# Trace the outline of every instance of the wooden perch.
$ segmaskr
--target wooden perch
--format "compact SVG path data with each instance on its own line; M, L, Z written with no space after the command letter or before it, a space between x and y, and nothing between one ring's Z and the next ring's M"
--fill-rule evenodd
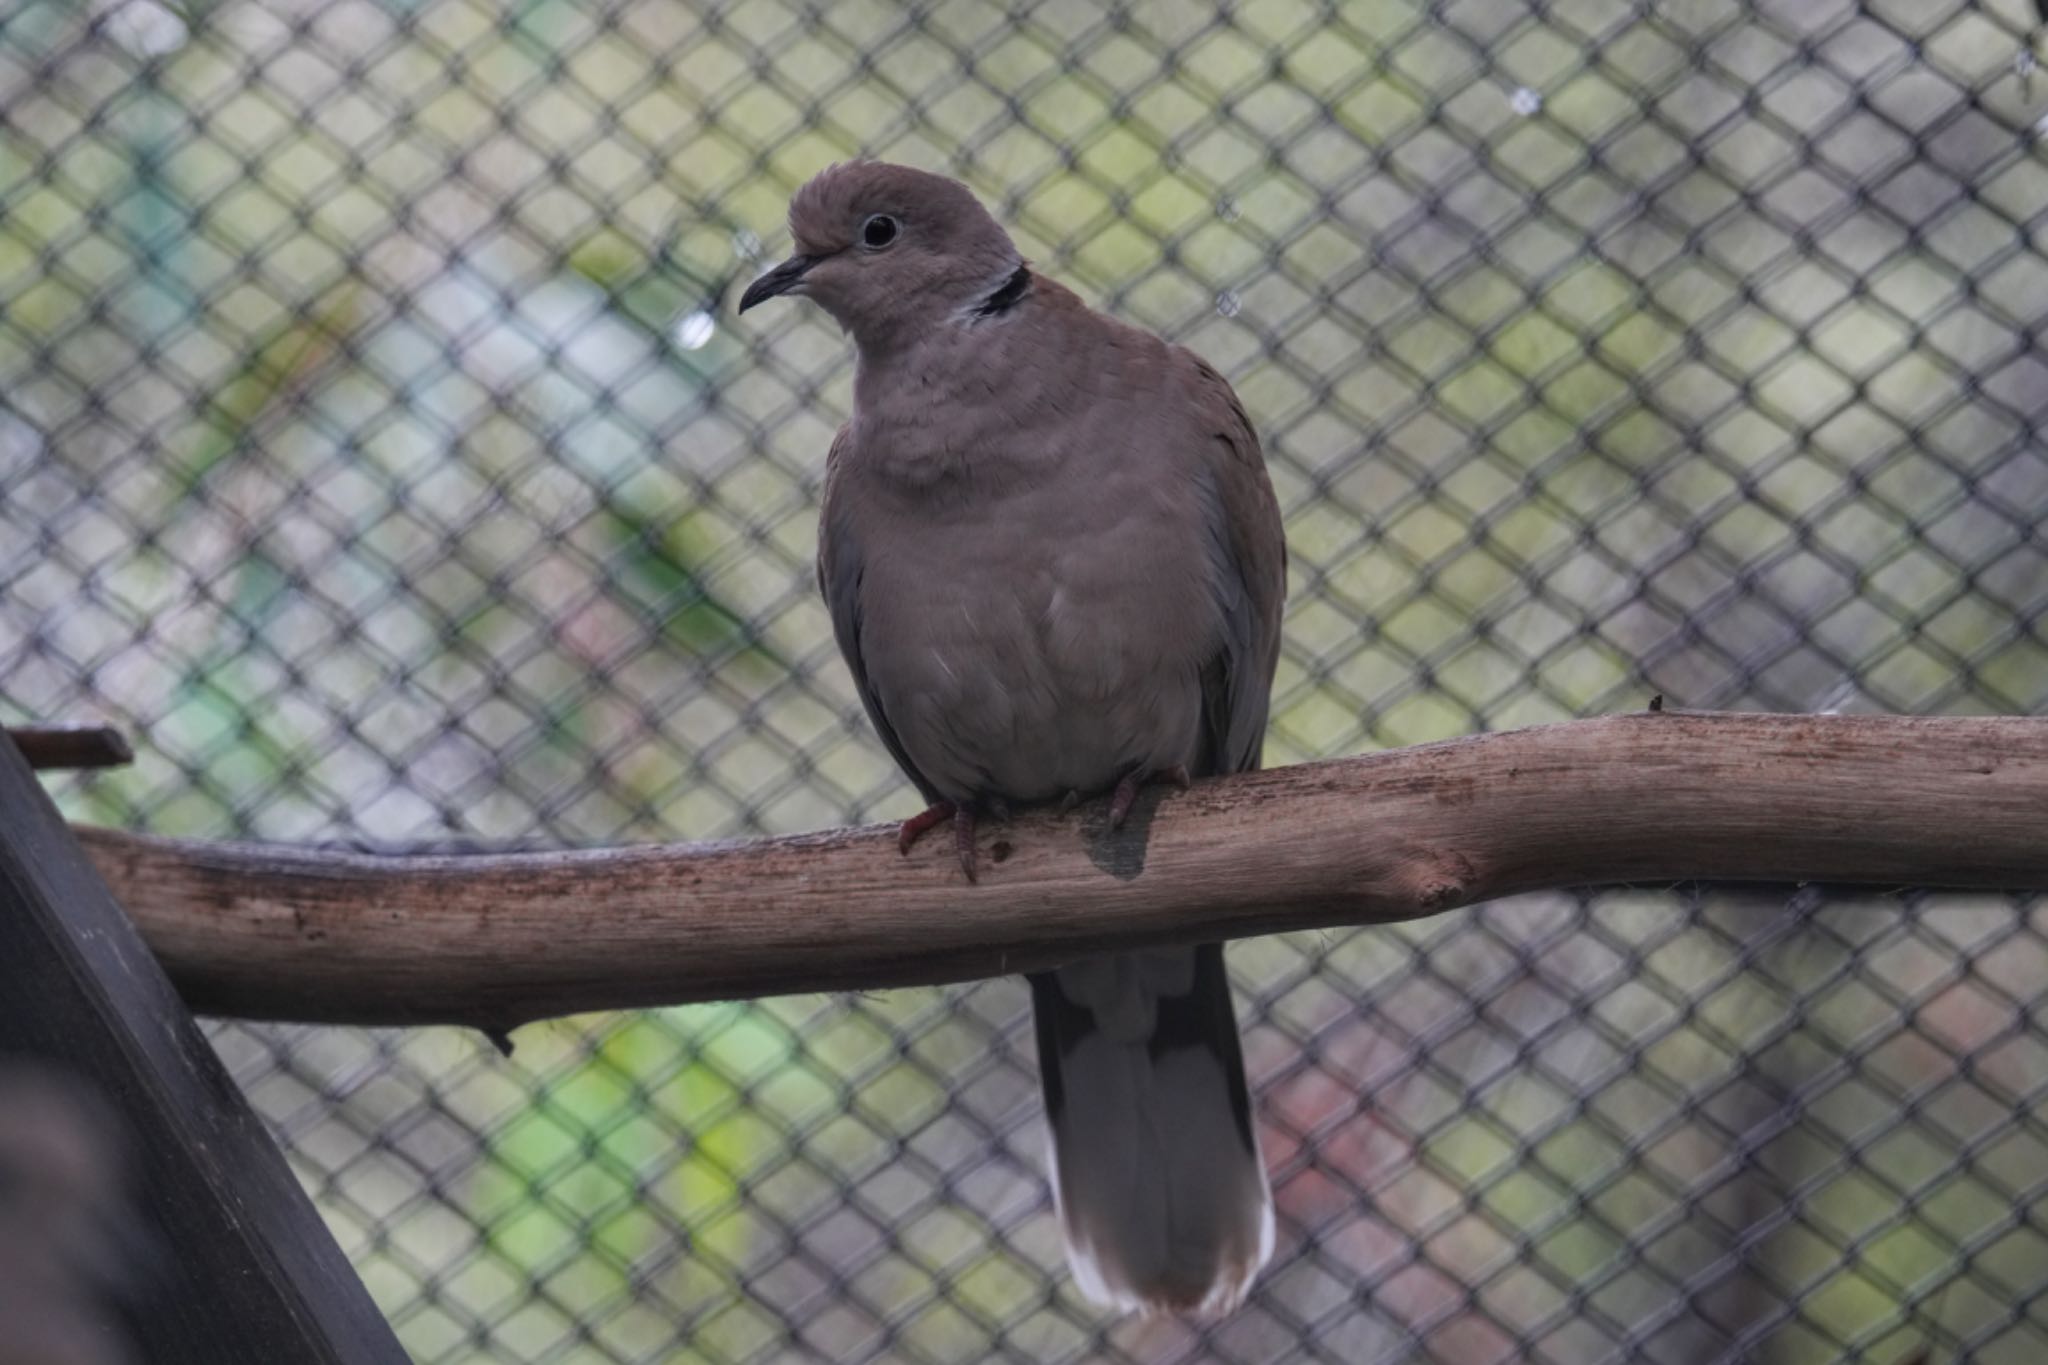
M1045 811L983 826L980 886L966 885L945 838L898 857L892 826L718 844L499 855L375 856L80 831L99 869L195 1010L220 1015L369 1024L460 1022L496 1032L548 1015L786 993L865 989L973 979L1045 967L1088 952L1410 919L1513 893L1571 886L1698 879L2048 889L2048 720L1757 715L1660 711L1516 731L1147 792L1123 832L1107 832L1101 801L1064 817Z

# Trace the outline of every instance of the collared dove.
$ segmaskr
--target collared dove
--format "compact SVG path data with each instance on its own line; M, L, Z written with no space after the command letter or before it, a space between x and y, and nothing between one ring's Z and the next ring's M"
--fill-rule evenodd
M1145 781L1244 771L1259 765L1286 582L1282 524L1254 431L1228 384L1195 354L1091 310L1070 291L1032 272L1002 228L959 182L908 168L863 160L826 169L799 190L788 212L796 252L745 290L741 311L782 293L810 297L840 323L858 348L853 413L828 455L817 569L838 642L875 730L931 808L902 827L905 853L923 831L949 821L967 880L976 880L975 821L1016 805L1111 792L1110 823L1120 825ZM1059 1215L1077 1282L1090 1298L1120 1307L1217 1315L1236 1307L1271 1251L1274 1225L1220 944L1092 958L1031 978Z

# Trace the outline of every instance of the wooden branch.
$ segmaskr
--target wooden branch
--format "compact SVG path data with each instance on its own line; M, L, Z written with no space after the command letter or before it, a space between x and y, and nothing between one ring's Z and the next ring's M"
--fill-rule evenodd
M895 854L892 826L720 844L478 856L380 856L168 840L99 830L83 832L97 864L195 1009L212 1014L384 1024L452 1021L500 1031L536 1018L574 1012L798 992L867 989L978 978L1045 967L1089 952L1409 919L1512 893L1580 885L1698 879L2048 889L2048 720L1707 714L1664 711L1569 723L1149 791L1121 833L1107 831L1100 801L1062 818L1046 811L983 827L981 885L966 885L946 839L926 839L907 860Z

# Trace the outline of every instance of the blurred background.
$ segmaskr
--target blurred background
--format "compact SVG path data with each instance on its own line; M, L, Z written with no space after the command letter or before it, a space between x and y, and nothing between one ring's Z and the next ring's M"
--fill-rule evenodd
M1669 703L1681 707L2037 714L2048 699L2044 451L2048 85L2027 0L1254 0L1241 6L496 0L15 0L0 10L0 721L113 722L140 751L132 770L57 784L73 818L164 833L382 847L566 846L762 834L905 816L917 805L861 719L811 580L822 456L849 403L850 348L814 310L732 318L734 290L779 251L788 193L827 162L867 152L965 177L1039 265L1100 306L1194 346L1232 379L1263 434L1294 557L1269 764ZM211 1035L418 1361L2040 1361L2048 1356L2048 920L2033 899L1652 886L1507 901L1397 929L1260 939L1231 953L1280 1219L1277 1259L1245 1310L1211 1330L1102 1315L1066 1279L1046 1186L1026 993L1019 981L584 1018L525 1028L505 1061L478 1034L214 1024Z

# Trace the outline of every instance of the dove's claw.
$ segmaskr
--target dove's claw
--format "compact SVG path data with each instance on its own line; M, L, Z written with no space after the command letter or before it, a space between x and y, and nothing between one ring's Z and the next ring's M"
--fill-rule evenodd
M1189 787L1191 779L1185 764L1177 764L1168 768L1150 772L1135 769L1125 775L1114 790L1109 811L1109 825L1112 830L1120 829L1125 822L1142 788L1149 783L1156 781L1170 782L1183 791Z
M901 824L898 836L899 853L905 856L925 833L949 821L953 826L956 851L963 871L971 884L978 881L974 839L976 821L973 809L968 803L938 802Z
M956 849L963 872L970 884L978 882L975 840L975 816L971 807L963 803L955 808L953 818Z
M932 805L917 815L905 820L900 826L898 838L899 853L907 856L911 849L922 835L956 815L956 806L949 802L940 802Z
M1113 794L1107 820L1111 829L1116 830L1121 828L1134 804L1143 781L1137 771L1133 771L1120 780Z

